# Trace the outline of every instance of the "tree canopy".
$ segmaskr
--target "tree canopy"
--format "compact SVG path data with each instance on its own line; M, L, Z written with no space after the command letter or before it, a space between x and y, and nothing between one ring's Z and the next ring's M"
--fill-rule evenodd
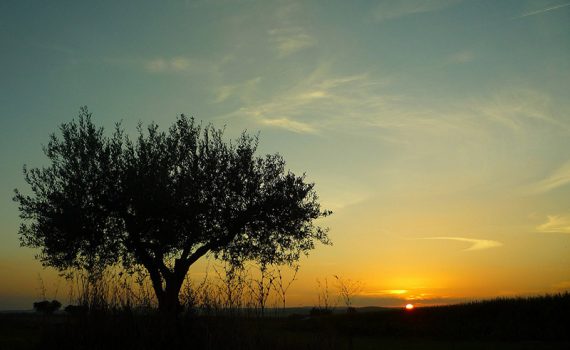
M223 130L210 125L205 126L182 114L166 132L153 123L146 128L139 125L137 138L130 140L119 123L110 137L93 124L91 114L83 106L77 121L61 124L58 134L52 134L44 152L49 161L46 167L28 169L24 167L25 180L31 186L31 195L16 190L14 199L19 205L22 222L19 232L22 245L41 249L38 257L45 266L52 266L63 272L75 269L99 270L109 266L121 264L128 268L143 266L148 272L161 309L172 310L178 306L178 293L190 266L206 253L238 266L247 261L255 261L265 265L291 263L314 248L316 242L330 244L326 230L313 222L332 213L321 209L313 183L308 183L304 175L298 176L286 169L284 159L279 154L256 156L258 139L244 132L237 140L225 141Z

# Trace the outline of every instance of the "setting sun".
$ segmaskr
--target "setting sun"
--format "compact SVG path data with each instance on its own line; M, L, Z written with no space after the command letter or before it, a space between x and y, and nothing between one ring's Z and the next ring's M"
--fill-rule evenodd
M405 309L408 310L412 310L414 309L414 305L412 304L406 304Z

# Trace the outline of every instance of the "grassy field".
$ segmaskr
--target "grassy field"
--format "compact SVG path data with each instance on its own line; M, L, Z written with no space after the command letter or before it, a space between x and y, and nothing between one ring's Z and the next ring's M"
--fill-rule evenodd
M128 349L192 348L199 349L309 349L570 349L570 293L556 295L530 298L502 299L449 306L420 308L410 311L395 309L367 312L337 313L328 315L312 316L305 314L295 314L284 317L257 317L240 314L231 315L223 314L198 315L194 313L181 314L177 319L166 318L154 313L140 314L124 311L92 312L88 315L76 316L61 314L46 316L35 314L0 314L0 349L107 349L111 348Z

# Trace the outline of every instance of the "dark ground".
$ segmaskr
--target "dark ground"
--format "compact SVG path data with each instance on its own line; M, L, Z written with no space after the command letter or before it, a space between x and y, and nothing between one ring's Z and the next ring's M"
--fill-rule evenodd
M531 298L503 299L474 303L440 307L418 308L410 312L399 309L312 316L298 314L280 318L268 317L213 315L181 315L176 319L166 318L156 314L143 315L125 311L115 312L108 311L79 316L60 314L46 316L35 314L0 314L0 350L17 349L155 349L167 348L186 349L355 349L570 349L570 293Z

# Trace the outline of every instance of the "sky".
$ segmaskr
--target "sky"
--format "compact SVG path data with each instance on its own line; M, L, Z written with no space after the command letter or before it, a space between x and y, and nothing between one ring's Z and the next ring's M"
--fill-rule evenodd
M539 0L275 1L60 1L0 1L0 309L27 309L38 296L42 279L50 296L65 299L55 272L34 261L35 250L18 246L18 209L12 198L14 189L28 190L22 174L22 166L38 167L47 163L42 151L50 133L78 115L79 107L87 104L96 123L109 129L119 120L133 134L138 123L156 122L165 129L182 113L226 129L228 139L243 131L260 132L260 154L280 152L291 170L315 182L323 206L335 213L320 223L329 227L333 246L320 246L301 262L298 278L289 291L289 306L314 305L318 297L317 279L333 282L335 275L362 283L355 305L402 305L409 301L424 305L492 297L560 292L570 290L570 0ZM205 261L191 268L191 276L204 273Z

